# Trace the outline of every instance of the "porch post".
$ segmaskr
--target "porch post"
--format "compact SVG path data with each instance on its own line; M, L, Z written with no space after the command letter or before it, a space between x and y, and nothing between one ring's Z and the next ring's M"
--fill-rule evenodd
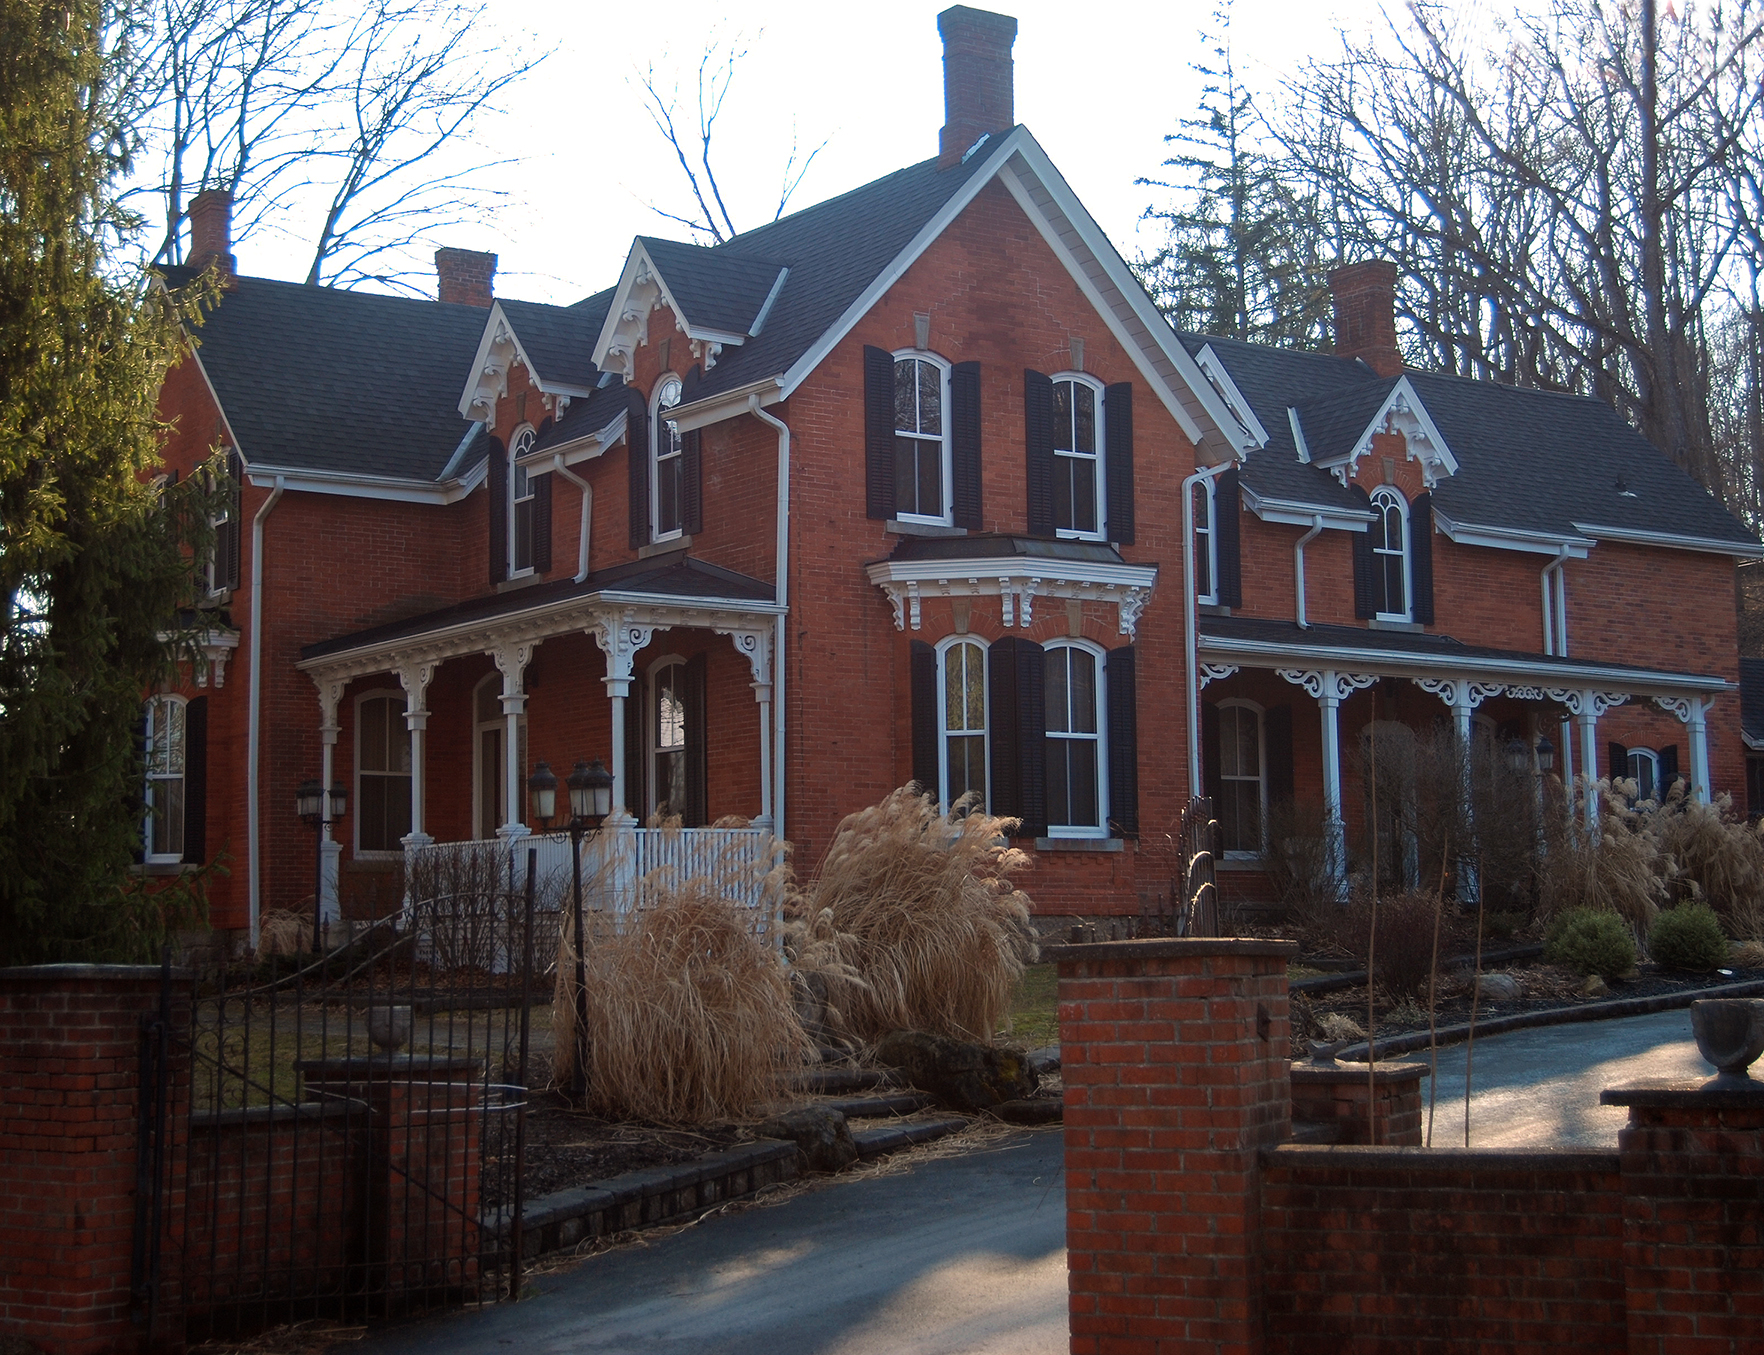
M598 613L587 629L606 657L606 676L603 680L611 702L611 723L610 736L613 780L613 803L616 810L623 807L635 817L638 807L631 804L626 772L625 703L633 674L635 654L649 644L655 628L654 624L638 622L631 612L613 613Z
M406 847L430 845L434 840L426 831L425 808L426 782L426 722L430 712L425 708L426 690L437 665L432 662L411 661L399 666L397 673L406 695L406 722L410 740L411 770L410 797L410 831L401 841Z
M1579 708L1573 712L1579 738L1581 770L1588 787L1584 812L1586 825L1589 830L1597 827L1600 807L1598 794L1593 788L1597 780L1597 757L1596 734L1597 708L1593 692L1580 692L1581 701Z
M1438 696L1451 707L1458 752L1461 760L1459 794L1469 838L1470 852L1460 854L1459 897L1464 901L1476 901L1480 896L1480 880L1476 862L1475 831L1471 768L1473 712L1483 701L1507 689L1499 683L1481 683L1465 679L1447 679L1427 678L1416 682L1421 688Z
M321 836L320 853L323 864L318 884L320 912L323 921L328 924L337 920L340 914L337 889L340 846L334 839L332 822L329 816L329 793L334 777L334 753L340 732L338 709L346 684L346 679L316 679L321 709L321 780L326 808L318 830Z
M773 781L770 734L772 715L771 651L774 628L769 618L752 618L749 624L717 625L718 631L729 635L738 652L748 659L753 676L750 684L760 708L760 773L761 811L753 826L771 830L773 825Z
M539 641L535 639L522 642L508 642L489 652L503 679L503 690L500 696L505 718L505 823L497 830L499 838L509 841L528 835L530 831L520 818L520 797L522 785L519 739L520 718L524 712L526 698L522 684L525 670Z
M1654 702L1661 708L1681 720L1686 726L1689 743L1691 794L1696 803L1710 803L1711 789L1708 759L1706 717L1714 698L1692 695L1678 698L1657 697Z
M1301 686L1318 701L1321 719L1322 776L1329 873L1334 883L1338 900L1346 901L1347 857L1345 825L1341 810L1341 783L1339 737L1339 708L1341 701L1355 690L1370 686L1377 678L1372 675L1343 674L1333 671L1278 669L1278 675L1288 682Z

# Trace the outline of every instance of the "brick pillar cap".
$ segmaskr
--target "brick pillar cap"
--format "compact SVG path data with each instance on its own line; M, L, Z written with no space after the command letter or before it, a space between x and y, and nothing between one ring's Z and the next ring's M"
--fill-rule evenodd
M1252 938L1155 938L1123 941L1043 946L1040 951L1042 960L1058 963L1101 961L1128 962L1169 958L1187 958L1219 955L1289 957L1298 954L1298 942Z
M1754 1081L1752 1086L1711 1087L1706 1082L1691 1080L1653 1080L1603 1090L1599 1096L1602 1105L1689 1110L1764 1110L1764 1082Z
M76 981L140 982L146 980L158 980L164 972L160 965L150 965L60 963L34 966L0 968L0 984L43 983L61 983ZM170 974L175 980L193 977L189 969L173 967Z
M1369 1070L1367 1064L1347 1062L1323 1065L1302 1061L1293 1061L1290 1070L1290 1081L1306 1085L1331 1085L1345 1083L1364 1088L1370 1076L1376 1085L1413 1080L1430 1075L1430 1065L1420 1062L1379 1062Z

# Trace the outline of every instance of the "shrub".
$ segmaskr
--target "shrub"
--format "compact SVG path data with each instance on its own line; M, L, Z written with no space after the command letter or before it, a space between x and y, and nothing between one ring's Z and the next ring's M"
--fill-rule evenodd
M1441 904L1435 893L1412 892L1377 899L1376 947L1371 953L1374 983L1398 998L1425 992L1432 968L1436 913ZM1309 927L1324 943L1345 949L1362 964L1367 961L1373 932L1371 899L1361 893L1346 904L1324 904L1310 915ZM1450 954L1456 937L1452 917L1440 918L1440 948L1442 960Z
M1730 962L1733 967L1739 969L1764 969L1764 942L1754 940L1741 942L1735 945L1730 953Z
M1686 903L1660 913L1649 932L1648 951L1653 960L1668 967L1697 972L1706 972L1722 966L1728 958L1728 944L1716 914L1708 905L1700 903Z
M1631 969L1636 961L1636 948L1633 936L1624 919L1611 911L1583 907L1565 911L1553 921L1546 936L1545 957L1549 962L1561 965L1584 975L1596 974L1610 979Z
M1764 940L1764 843L1759 830L1734 814L1730 797L1723 795L1706 805L1684 797L1682 781L1652 816L1669 893L1681 899L1706 901L1734 934Z
M1029 864L1023 853L1007 846L1015 822L978 813L941 815L932 800L908 786L841 822L812 884L793 904L787 936L796 967L824 1006L826 1021L836 1032L869 1043L897 1028L919 1029L968 1040L989 1041L1005 1021L1017 980L1034 953L1028 897L1013 887L1009 877Z

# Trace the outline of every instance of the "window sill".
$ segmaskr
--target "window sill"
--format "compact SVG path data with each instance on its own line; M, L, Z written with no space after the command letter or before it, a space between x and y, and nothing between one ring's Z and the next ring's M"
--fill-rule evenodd
M1115 838L1038 837L1035 841L1035 850L1044 852L1121 853L1126 849L1124 839Z
M1197 607L1199 614L1207 616L1217 616L1228 617L1232 615L1232 608L1214 603L1198 602Z
M925 537L965 537L968 533L968 529L941 524L897 519L890 519L885 522L885 531L899 535Z
M357 852L342 864L342 869L347 873L393 873L403 864L403 854L398 852Z
M1215 859L1215 870L1220 871L1260 872L1267 870L1266 857L1258 854L1242 853L1231 853Z
M1426 628L1422 624L1410 621L1402 621L1374 618L1367 621L1368 629L1397 632L1418 633L1425 633Z
M693 537L681 534L668 537L661 541L653 542L638 549L638 559L647 559L659 555L690 549L693 543Z
M153 878L169 878L195 872L200 867L190 863L168 861L134 863L131 869L133 874Z
M542 582L542 577L535 571L530 571L522 575L502 581L494 586L495 592L499 594L511 592L530 587Z

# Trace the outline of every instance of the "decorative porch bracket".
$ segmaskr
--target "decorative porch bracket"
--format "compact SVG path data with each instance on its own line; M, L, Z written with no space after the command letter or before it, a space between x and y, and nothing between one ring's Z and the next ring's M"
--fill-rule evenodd
M1339 736L1339 706L1353 691L1369 687L1378 680L1377 675L1341 673L1333 670L1306 670L1285 668L1275 670L1282 679L1301 687L1320 703L1325 827L1328 838L1328 867L1339 899L1346 900L1347 860L1345 825L1341 811L1341 778Z
M1237 673L1240 669L1237 665L1206 663L1202 663L1199 667L1200 686L1204 689L1210 682L1223 680Z
M434 840L426 831L426 724L430 713L426 707L426 691L439 665L439 657L412 655L394 670L406 695L405 719L410 740L411 774L410 810L410 832L401 840L406 847L429 845Z
M618 614L597 614L586 629L605 655L606 676L603 680L611 703L611 771L614 779L613 804L615 810L623 808L635 813L637 807L630 804L626 775L625 702L630 693L634 655L649 644L657 626L638 621L632 613Z
M1606 711L1627 701L1629 694L1594 690L1552 687L1545 689L1545 695L1568 709L1576 727L1580 747L1581 773L1587 785L1584 812L1585 826L1590 830L1596 828L1599 818L1599 796L1592 788L1597 779L1596 722Z
M487 651L503 678L503 690L500 696L505 722L504 745L505 769L505 821L498 831L498 837L511 842L530 833L521 816L522 766L519 743L520 718L525 712L524 672L540 642L539 636L521 639L511 639Z
M1711 797L1707 742L1706 715L1714 703L1714 698L1690 695L1682 697L1655 697L1654 702L1662 710L1674 716L1686 725L1690 747L1692 796L1697 803L1709 803Z

